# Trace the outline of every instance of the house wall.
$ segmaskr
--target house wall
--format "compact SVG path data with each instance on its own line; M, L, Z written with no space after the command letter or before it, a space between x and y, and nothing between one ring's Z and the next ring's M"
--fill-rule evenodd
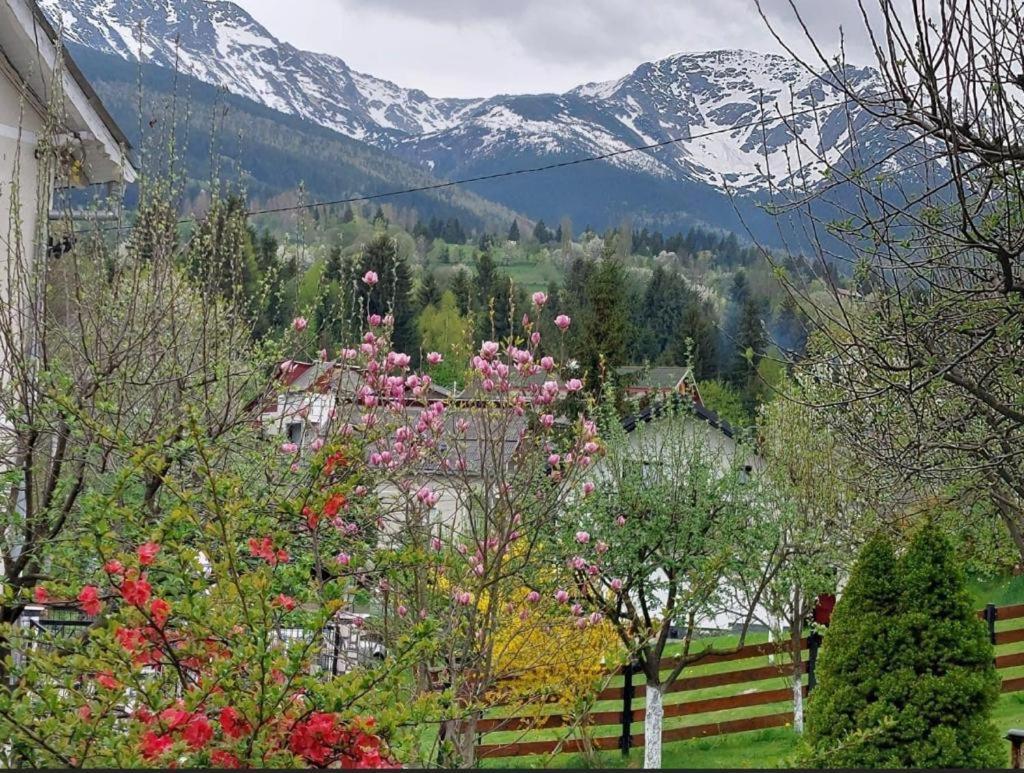
M0 248L4 257L4 267L0 274L0 296L6 304L13 300L10 291L17 266L30 267L37 234L36 230L40 209L44 215L49 210L52 185L46 184L41 192L38 183L39 165L35 155L37 137L44 127L42 117L22 96L21 91L4 71L0 68Z

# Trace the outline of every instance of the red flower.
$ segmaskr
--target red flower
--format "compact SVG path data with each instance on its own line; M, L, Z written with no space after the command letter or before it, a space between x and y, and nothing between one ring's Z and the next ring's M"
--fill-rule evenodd
M35 603L45 604L49 599L49 594L45 587L40 585L34 588L33 596Z
M236 756L224 750L216 749L211 754L211 764L216 767L230 769L236 769L241 767L241 763Z
M346 497L340 493L336 493L329 498L325 503L324 508L324 515L329 518L333 518L347 503Z
M142 645L143 639L141 632L137 629L132 628L118 627L115 632L115 637L120 645L126 650L131 651L135 651Z
M133 580L127 579L123 581L120 590L123 597L128 603L139 607L143 607L149 599L151 594L151 586L143 577L138 580Z
M150 614L158 627L162 627L169 615L171 610L171 606L166 600L159 598L154 598L150 605Z
M124 566L118 559L110 559L104 565L104 571L110 575L120 575L124 573Z
M219 716L220 725L225 736L229 738L236 739L241 737L250 731L250 725L244 720L235 708L229 706L222 709Z
M248 542L249 549L252 556L262 558L272 566L276 565L278 562L285 563L289 560L289 554L283 549L275 550L272 540L268 537L264 537L260 539L250 538Z
M169 731L176 729L181 726L185 725L191 717L189 713L180 708L173 707L162 710L159 715L161 722L163 722Z
M98 596L98 590L95 586L87 585L82 588L76 599L81 603L83 611L90 616L98 615L101 610L102 606Z
M182 735L183 738L190 748L195 749L200 749L207 745L213 736L213 729L205 716L197 714L188 723Z
M294 724L289 740L289 747L293 753L304 758L308 762L315 765L322 766L329 760L333 753L335 746L341 738L341 732L336 723L335 715L322 712L314 712L307 720Z
M158 734L153 731L147 731L142 737L140 741L140 747L144 758L149 759L153 759L158 757L165 753L171 746L173 742L169 735L163 734Z
M102 672L96 676L96 681L103 687L110 690L115 690L120 688L120 683L108 672Z
M137 551L140 565L150 565L154 562L156 554L160 551L160 544L148 542L140 546Z
M278 595L274 602L274 604L288 611L292 611L296 607L297 603L295 599L282 593Z
M303 508L302 512L306 519L308 528L315 529L319 522L320 516L313 508L307 506Z

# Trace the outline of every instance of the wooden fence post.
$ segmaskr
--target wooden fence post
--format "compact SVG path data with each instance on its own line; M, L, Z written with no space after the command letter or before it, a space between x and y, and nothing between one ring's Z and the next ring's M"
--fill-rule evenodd
M988 628L990 643L995 645L996 639L995 623L998 616L998 611L996 605L991 603L986 605L983 615L984 619L987 624Z
M624 668L623 702L621 735L619 745L622 756L628 756L632 743L632 736L631 727L633 720L632 700L634 696L633 676L635 669L635 663L631 661Z
M1011 746L1010 769L1019 769L1024 768L1024 756L1022 756L1022 742L1024 742L1024 730L1016 729L1011 729L1005 737L1011 742Z
M821 634L816 631L812 631L807 640L808 644L808 656L807 667L808 677L807 690L808 696L816 684L816 678L815 674L816 666L816 661L822 640Z

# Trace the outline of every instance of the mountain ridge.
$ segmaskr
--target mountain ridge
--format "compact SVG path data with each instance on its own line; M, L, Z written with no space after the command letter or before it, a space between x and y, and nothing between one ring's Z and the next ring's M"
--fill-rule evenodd
M825 165L842 162L856 143L873 142L869 117L842 104L841 91L786 56L731 49L681 53L639 65L619 79L582 84L562 93L498 95L476 99L440 99L352 69L338 56L300 50L274 36L248 13L228 0L42 0L42 5L72 41L95 50L184 72L284 113L297 116L393 154L443 179L463 178L616 153L605 161L574 170L572 187L566 180L470 186L476 193L535 218L568 214L597 226L616 224L625 215L670 227L698 222L740 232L753 213L771 190L818 179ZM849 68L843 75L855 84L869 85L875 77L869 69ZM668 143L651 150L633 151L634 147Z

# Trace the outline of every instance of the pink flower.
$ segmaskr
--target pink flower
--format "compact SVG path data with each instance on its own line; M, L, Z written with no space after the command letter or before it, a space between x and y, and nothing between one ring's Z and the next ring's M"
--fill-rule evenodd
M592 625L596 625L601 622L602 618L602 614L596 611L591 613L589 620Z
M540 343L541 339L541 335L539 331L535 331L530 335L530 340L533 345L536 346Z
M440 552L442 547L442 541L437 537L432 537L431 540L431 548L436 552Z
M568 602L569 598L569 593L562 589L560 589L555 592L554 597L557 602L563 604Z
M280 451L285 454L291 454L295 453L298 449L297 444L290 442L286 442L281 444Z
M622 589L623 585L623 581L619 578L615 578L611 580L610 585L612 589L618 591Z
M588 481L583 484L583 492L584 496L588 496L590 494L595 490L595 486L593 482Z
M585 531L577 531L575 535L576 541L581 544L587 544L590 540L590 534Z
M435 506L439 500L440 496L436 491L432 491L423 486L416 494L417 498L423 503L430 507Z
M381 315L377 314L371 314L368 318L368 322L370 326L375 327L380 325L382 321Z
M554 359L550 356L545 356L541 358L540 363L541 367L547 372L553 370L555 364Z
M322 349L318 351L318 356L321 361L326 361L328 356L327 349Z
M427 361L430 365L436 365L442 362L443 356L439 352L433 351L428 353L426 357Z
M624 526L626 523L626 518L621 515L616 518L615 524L619 526Z
M293 319L292 326L295 331L298 332L305 330L308 325L308 321L303 317L300 316Z
M582 390L583 385L580 379L576 378L573 378L566 382L565 387L568 391L573 392Z
M497 354L499 350L499 343L492 341L484 341L481 346L480 352L480 356L486 360L493 359Z
M538 307L542 307L547 303L548 297L546 293L542 292L535 292L532 296L532 300L534 305Z
M580 616L583 611L583 607L578 603L572 605L571 611L574 616Z
M545 414L540 417L540 423L543 427L547 428L551 428L554 423L554 416L551 414Z
M313 440L310 447L313 452L319 451L324 445L324 440L318 436L317 438Z
M363 275L362 280L365 284L369 286L373 286L377 284L379 280L377 273L371 270L369 270Z
M345 566L349 565L351 558L349 554L345 552L341 552L335 557L335 561L340 565Z
M541 597L538 591L533 590L529 593L526 598L527 602L533 604L538 603Z
M461 606L468 606L472 601L472 596L469 592L461 591L456 591L454 595L454 599L457 604Z
M571 324L571 318L565 314L561 314L556 317L554 321L556 326L563 332L569 328Z
M602 554L606 553L609 549L608 544L602 541L598 541L595 546L595 549L598 554Z
M548 458L548 464L551 466L555 466L559 464L560 460L560 456L557 454L551 454Z
M397 609L397 614L401 617L406 617L408 609L403 605L399 605Z

